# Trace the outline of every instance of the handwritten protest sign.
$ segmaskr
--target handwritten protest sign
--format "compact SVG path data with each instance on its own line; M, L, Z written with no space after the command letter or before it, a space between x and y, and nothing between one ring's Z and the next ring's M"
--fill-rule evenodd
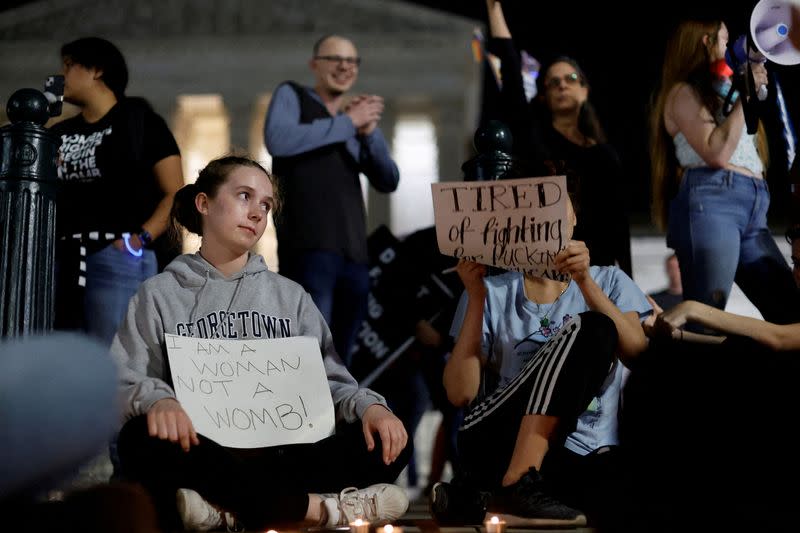
M293 337L281 339L230 340L193 338L165 334L173 385L178 399L190 418L197 432L224 446L239 448L254 448L288 444L316 442L333 434L335 421L333 405L317 339L309 337Z
M522 271L535 276L565 281L569 277L557 271L554 263L556 254L566 247L570 237L567 216L567 192L565 175L496 181L448 182L432 184L435 222L440 253L508 270Z

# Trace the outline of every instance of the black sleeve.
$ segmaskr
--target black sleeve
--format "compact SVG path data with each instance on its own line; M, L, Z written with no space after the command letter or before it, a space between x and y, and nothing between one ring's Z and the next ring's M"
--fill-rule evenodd
M528 102L525 95L521 70L520 57L512 39L492 37L489 41L489 51L494 54L500 59L502 84L501 95L503 106L508 117L515 117L528 114Z
M487 117L499 119L510 127L513 138L513 153L527 162L538 166L543 160L548 158L548 151L544 144L545 137L542 128L542 118L536 110L538 105L536 101L528 102L525 95L521 69L520 55L514 44L512 39L491 37L488 43L488 50L499 58L501 65L502 88L499 94L500 101L496 108L499 112L499 117Z
M632 266L629 222L625 206L621 206L618 212L616 223L617 228L615 232L617 236L615 243L617 260L620 269L624 271L629 277L633 278Z
M603 145L606 152L609 172L606 178L611 185L609 189L610 194L608 198L607 206L612 217L610 245L613 251L614 257L619 266L629 277L633 278L632 269L630 230L628 211L628 206L626 202L627 195L623 183L624 175L622 163L617 152L611 145L607 143Z

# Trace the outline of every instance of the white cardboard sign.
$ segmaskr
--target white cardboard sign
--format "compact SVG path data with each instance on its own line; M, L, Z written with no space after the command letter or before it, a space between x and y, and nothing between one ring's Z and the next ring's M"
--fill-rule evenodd
M554 264L556 254L565 248L571 236L567 218L567 189L565 176L544 177L493 181L445 182L432 184L435 223L439 250L443 254L505 269L525 272L535 276L565 281L570 277L556 271Z
M294 337L279 339L238 340L193 338L167 334L165 338L174 388L178 400L190 418L197 432L224 446L238 448L255 448L289 444L316 442L333 434L335 422L333 404L318 341L311 337Z

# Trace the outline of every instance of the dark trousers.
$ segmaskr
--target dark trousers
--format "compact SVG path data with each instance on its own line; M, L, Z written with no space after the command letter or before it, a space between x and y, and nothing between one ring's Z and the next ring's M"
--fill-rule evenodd
M516 378L471 409L460 430L458 445L466 481L477 488L490 491L499 487L510 462L522 418L529 414L540 414L560 417L559 433L550 446L560 446L567 434L573 430L578 416L583 412L600 389L611 368L617 343L617 332L612 320L605 315L594 311L581 314L566 325L537 352Z
M731 337L719 346L669 341L651 343L649 350L641 355L627 382L621 430L622 444L630 458L635 491L631 495L631 516L635 516L640 525L636 530L658 531L721 530L777 531L796 521L796 503L800 495L797 482L800 471L793 434L797 412L797 384L800 373L800 352L775 352L747 338Z
M141 483L152 495L164 523L175 523L175 495L178 488L194 489L208 501L234 514L238 520L249 529L266 529L271 526L302 521L308 509L308 493L336 493L349 486L362 487L381 482L393 482L407 463L411 444L402 453L395 462L388 466L383 463L380 439L376 436L376 448L371 452L367 451L360 423L339 427L335 435L312 444L291 445L257 449L235 449L223 447L200 435L201 444L184 453L178 444L148 436L145 415L129 420L120 432L119 453L124 473L128 479Z
M349 369L351 361L350 353L366 313L368 292L370 284L367 264L350 261L336 252L321 250L292 251L279 253L279 266L281 274L299 283L310 295L331 329L336 350Z

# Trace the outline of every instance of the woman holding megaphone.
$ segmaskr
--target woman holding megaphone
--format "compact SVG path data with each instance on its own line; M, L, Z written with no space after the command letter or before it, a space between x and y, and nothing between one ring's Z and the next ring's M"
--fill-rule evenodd
M667 44L661 83L651 113L651 152L654 217L659 226L667 231L667 244L676 251L680 263L684 297L724 310L734 280L767 320L778 323L792 322L798 313L788 298L775 297L795 293L791 272L766 225L770 196L764 177L767 155L763 126L753 136L746 132L742 98L736 98L729 110L724 104L731 85L725 80L731 71L724 62L729 33L722 21L705 22L690 20L681 23ZM767 85L767 73L764 64L752 64L755 86Z

